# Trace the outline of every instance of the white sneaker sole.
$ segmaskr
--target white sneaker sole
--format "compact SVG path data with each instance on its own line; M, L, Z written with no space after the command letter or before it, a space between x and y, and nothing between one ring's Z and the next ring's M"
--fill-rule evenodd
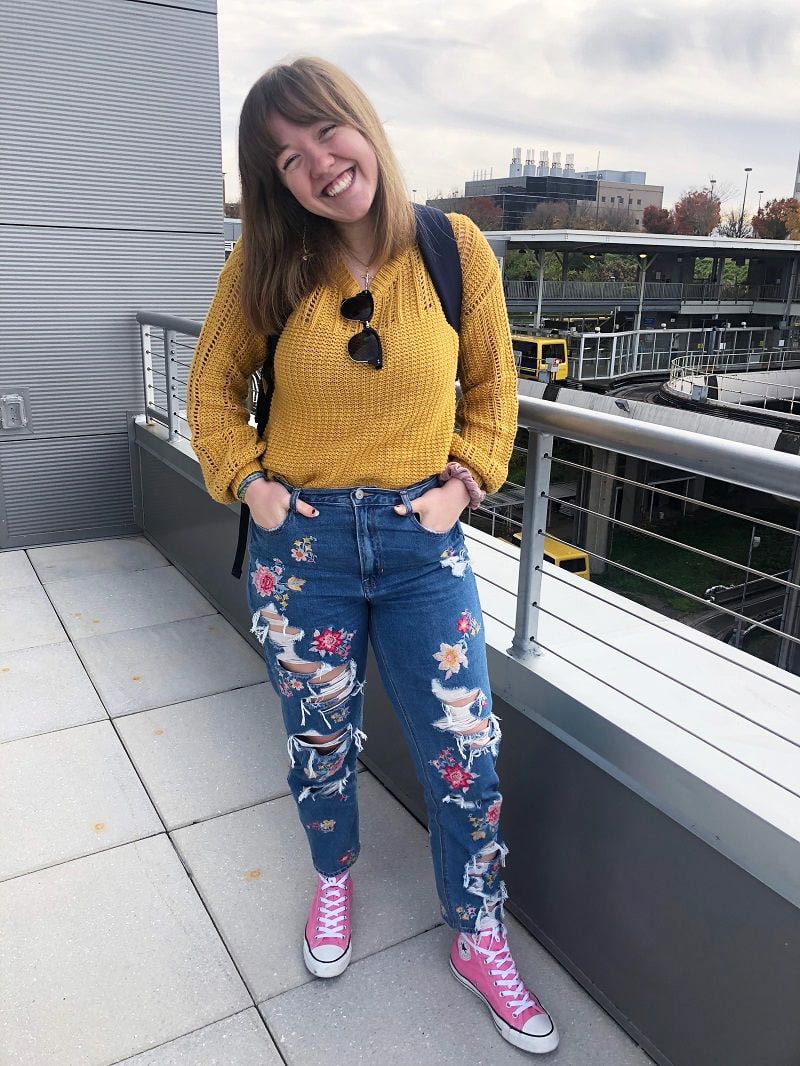
M529 1035L521 1032L508 1025L494 1010L482 993L457 971L450 959L450 970L459 982L474 993L488 1007L496 1027L503 1038L517 1048L533 1053L547 1053L556 1049L559 1043L559 1036L555 1024L551 1019L553 1029L551 1033L541 1037Z
M329 962L318 960L312 955L304 936L303 941L303 954L306 967L315 977L328 978L340 975L347 967L351 958L352 944L348 944L347 949L341 957Z

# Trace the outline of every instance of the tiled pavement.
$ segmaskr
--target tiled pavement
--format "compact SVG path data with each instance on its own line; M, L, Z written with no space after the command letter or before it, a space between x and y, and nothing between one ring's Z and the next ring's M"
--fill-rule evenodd
M426 832L366 770L360 775L363 852L354 872L356 895L354 961L342 978L314 980L303 968L299 940L313 879L305 842L286 783L286 749L279 709L258 654L144 538L126 538L0 553L0 1039L1 1066L134 1063L138 1066L351 1065L380 1058L383 1066L522 1063L530 1058L501 1041L482 1006L451 978L446 962L449 934L438 915ZM562 1046L544 1060L562 1066L632 1066L650 1061L525 930L510 918L511 942L521 969L557 1016Z

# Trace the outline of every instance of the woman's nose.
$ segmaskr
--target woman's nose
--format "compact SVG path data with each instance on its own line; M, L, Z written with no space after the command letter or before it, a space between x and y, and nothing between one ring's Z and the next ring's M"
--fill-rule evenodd
M318 179L330 174L331 179L337 175L333 173L335 162L335 158L332 152L324 146L319 146L319 148L312 150L310 157L311 174Z

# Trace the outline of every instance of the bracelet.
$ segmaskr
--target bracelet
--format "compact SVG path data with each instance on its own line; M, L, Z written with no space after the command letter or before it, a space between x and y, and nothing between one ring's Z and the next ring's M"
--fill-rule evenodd
M469 510L477 509L486 497L486 492L479 487L469 469L457 462L451 461L447 465L444 471L439 474L439 482L444 483L454 477L462 480L469 494L470 499Z
M243 502L248 485L254 481L262 478L266 480L266 476L262 473L254 472L245 477L240 484L236 493L237 499Z

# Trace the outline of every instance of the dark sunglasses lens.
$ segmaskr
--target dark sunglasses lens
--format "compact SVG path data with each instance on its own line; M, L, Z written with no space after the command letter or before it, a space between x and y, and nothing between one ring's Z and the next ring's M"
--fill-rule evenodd
M348 343L348 350L351 357L355 362L367 363L377 369L382 369L382 349L378 334L372 328L368 327L351 337Z
M341 312L344 317L349 319L353 319L364 322L368 321L372 318L374 311L374 300L371 292L367 290L366 289L354 296L343 301L341 308Z

